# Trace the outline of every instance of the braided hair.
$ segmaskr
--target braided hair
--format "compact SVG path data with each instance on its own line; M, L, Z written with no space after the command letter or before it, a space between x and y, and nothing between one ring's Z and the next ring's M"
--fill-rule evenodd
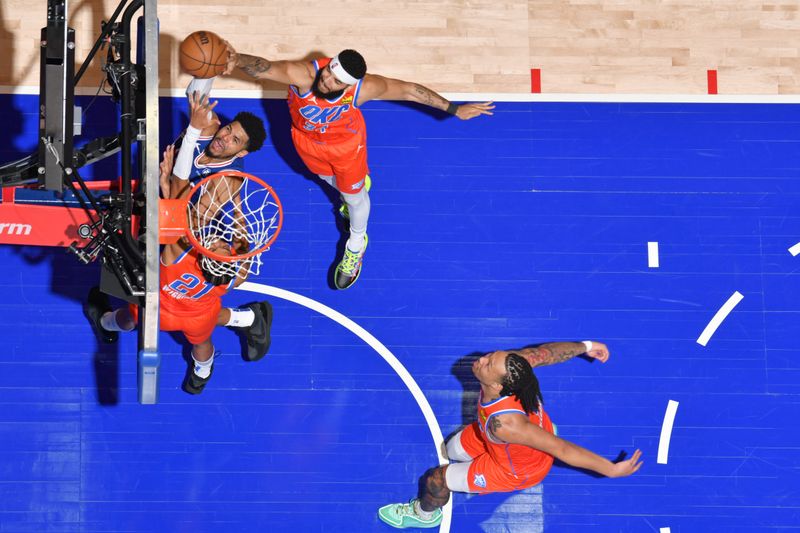
M532 368L526 359L515 353L509 353L505 361L505 365L506 373L501 382L502 388L500 395L505 396L514 395L520 402L523 408L526 413L538 413L540 404L543 402L538 380L533 372Z

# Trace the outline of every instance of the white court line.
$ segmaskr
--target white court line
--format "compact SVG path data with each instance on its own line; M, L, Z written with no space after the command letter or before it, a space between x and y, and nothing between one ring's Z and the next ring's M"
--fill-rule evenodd
M250 282L245 282L237 289L276 297L292 302L317 312L327 317L341 325L356 335L376 351L395 371L407 387L418 404L425 418L432 436L439 460L439 465L445 465L449 463L442 453L444 439L439 425L429 403L418 385L410 374L388 348L362 327L341 313L317 301L293 292L267 285ZM452 515L452 507L449 501L443 509L443 518L439 529L440 533L449 533Z
M648 242L648 268L659 268L659 247L658 242Z
M672 430L675 417L679 403L673 400L669 400L664 417L660 436L657 457L657 464L667 464L668 453Z
M738 303L743 299L743 295L736 290L731 297L726 302L717 312L705 328L697 340L697 343L703 346L706 346L711 337L715 332L722 322Z
M792 256L797 256L800 252L800 242L799 242L788 249Z
M458 102L492 101L499 102L576 102L581 103L604 102L631 103L712 103L790 104L800 104L800 95L773 95L719 94L715 95L701 94L655 94L627 93L617 94L565 93L521 93L441 93L446 99ZM214 89L213 94L215 98L270 99L286 99L286 90L237 89ZM37 86L0 86L0 94L15 94L38 95L41 89ZM185 97L185 88L161 88L158 96L167 97ZM74 94L91 96L96 93L96 88L86 87L77 87ZM182 76L181 81L188 86L189 76Z
M671 533L670 528L668 527L662 527L661 529L660 527L659 533Z

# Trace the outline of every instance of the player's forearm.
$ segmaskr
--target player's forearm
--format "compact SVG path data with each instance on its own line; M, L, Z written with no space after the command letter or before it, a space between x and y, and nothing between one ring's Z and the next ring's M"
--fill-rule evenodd
M581 342L555 342L553 343L546 343L538 346L517 351L523 357L534 367L550 365L566 361L586 352L586 346Z
M561 453L556 457L560 460L572 466L593 471L605 476L611 476L614 467L614 463L589 450L568 441L563 441L564 446Z
M447 111L450 105L449 101L437 93L428 88L416 83L410 83L407 89L406 95L408 100L430 106L440 110Z
M236 65L238 68L248 75L254 78L266 78L272 66L272 62L264 58L247 54L238 54Z

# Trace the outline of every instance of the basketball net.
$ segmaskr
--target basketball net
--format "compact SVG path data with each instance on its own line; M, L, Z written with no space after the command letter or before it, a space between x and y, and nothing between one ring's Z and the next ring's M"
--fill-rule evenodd
M194 186L185 202L186 225L183 229L185 236L201 255L200 266L207 272L215 275L245 278L249 274L259 274L262 263L261 254L268 249L278 236L282 225L283 213L280 201L272 188L262 180L252 175L237 171L224 171L207 177Z

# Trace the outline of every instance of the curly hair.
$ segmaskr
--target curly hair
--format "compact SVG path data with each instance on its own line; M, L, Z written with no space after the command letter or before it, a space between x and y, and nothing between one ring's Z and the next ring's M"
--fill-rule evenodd
M246 149L251 153L257 151L262 147L267 135L262 120L250 112L242 111L237 114L233 120L241 125L248 137L248 141Z
M505 396L514 395L520 402L523 408L526 413L538 413L540 404L544 401L539 386L539 382L527 360L518 354L512 352L506 357L505 364L506 373L501 382L502 388L500 395Z

